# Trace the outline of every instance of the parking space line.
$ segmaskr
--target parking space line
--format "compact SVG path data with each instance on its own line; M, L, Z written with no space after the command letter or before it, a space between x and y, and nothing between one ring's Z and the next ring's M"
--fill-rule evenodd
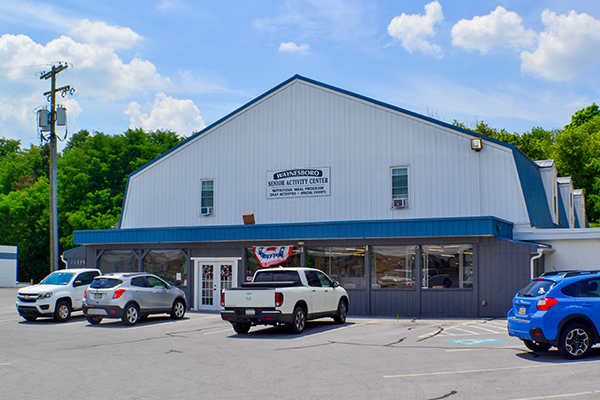
M557 364L532 365L516 367L497 368L487 369L472 370L452 371L447 371L427 373L410 374L396 375L384 375L383 378L403 378L414 377L437 376L446 375L469 374L487 372L493 372L506 371L517 370L532 369L545 368L565 366L573 366L573 364L568 362ZM588 361L585 363L599 363L600 359L595 361Z
M537 400L550 399L561 398L572 397L589 395L598 394L600 393L600 390L596 390L594 391L575 393L573 393L557 395L553 395L538 397L515 399L513 400Z

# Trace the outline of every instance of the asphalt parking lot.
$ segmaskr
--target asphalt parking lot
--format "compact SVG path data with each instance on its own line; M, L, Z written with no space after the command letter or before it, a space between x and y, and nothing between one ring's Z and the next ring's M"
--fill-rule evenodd
M167 398L214 399L576 399L600 399L600 347L593 349L591 357L580 361L566 361L554 350L541 354L531 352L519 341L506 334L506 320L358 318L350 316L346 325L336 325L329 320L309 322L303 335L291 335L281 328L255 327L246 335L239 335L217 314L188 312L183 320L173 321L166 316L153 316L132 327L123 326L119 320L105 320L98 326L89 325L79 312L69 322L60 324L49 319L27 322L17 315L15 304L16 289L0 288L0 399L163 399Z

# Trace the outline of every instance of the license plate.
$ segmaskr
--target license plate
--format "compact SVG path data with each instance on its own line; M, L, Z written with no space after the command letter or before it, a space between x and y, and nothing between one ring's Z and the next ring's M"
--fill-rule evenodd
M87 311L87 315L93 315L102 316L106 316L107 314L105 310L101 309L88 309Z
M255 315L255 309L246 309L245 314L246 315Z
M95 293L94 295L94 299L102 299L102 297L103 297L101 293Z
M521 306L519 310L518 314L526 314L526 307L522 306Z

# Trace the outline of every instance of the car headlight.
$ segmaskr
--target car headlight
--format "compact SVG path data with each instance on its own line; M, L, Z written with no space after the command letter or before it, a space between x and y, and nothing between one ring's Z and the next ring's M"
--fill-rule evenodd
M53 292L44 292L46 293L41 293L39 297L39 299L42 299L51 298L53 294Z

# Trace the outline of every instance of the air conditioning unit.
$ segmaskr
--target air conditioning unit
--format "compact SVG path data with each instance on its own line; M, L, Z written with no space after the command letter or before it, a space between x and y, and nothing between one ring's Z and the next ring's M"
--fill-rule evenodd
M406 198L396 198L398 199L393 199L393 208L407 208L408 206L408 199Z
M212 215L213 211L213 207L201 207L200 214L205 216L210 215Z

